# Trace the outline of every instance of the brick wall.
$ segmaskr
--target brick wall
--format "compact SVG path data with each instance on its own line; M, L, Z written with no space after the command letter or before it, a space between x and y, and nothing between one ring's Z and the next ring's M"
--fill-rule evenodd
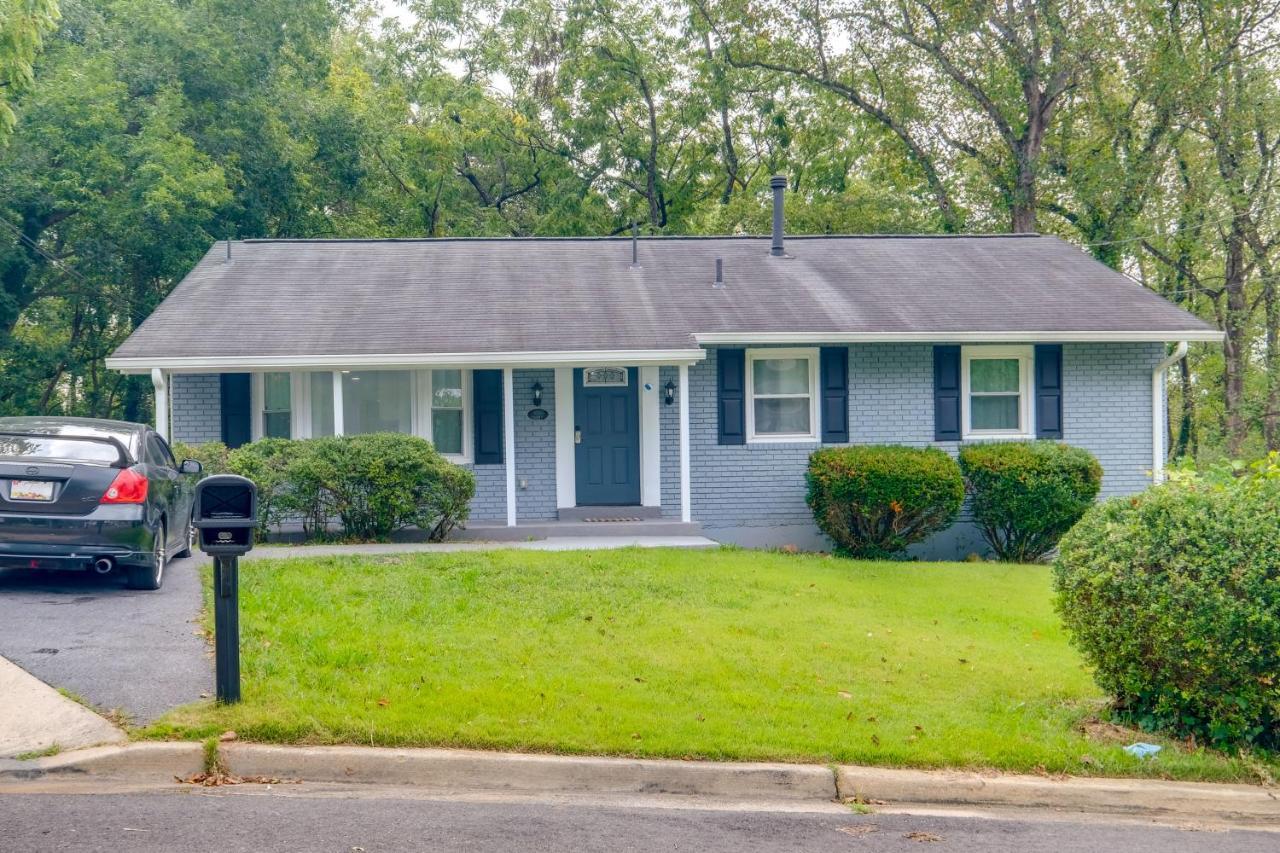
M692 517L716 536L746 544L788 544L814 548L823 544L804 499L807 458L819 443L723 446L717 444L716 349L711 348L706 361L690 368ZM1150 372L1164 355L1163 344L1072 344L1064 346L1064 440L1094 452L1104 469L1103 496L1129 494L1147 486L1152 459ZM927 344L863 344L850 346L850 436L853 443L892 443L925 446L933 444L932 347ZM956 556L983 548L964 511L956 528L919 547L918 554ZM663 414L664 512L678 513L678 424L667 430L667 413ZM665 488L668 475L677 485L669 502ZM957 441L937 444L954 455L959 449Z
M173 374L170 379L171 409L172 416L171 433L174 441L192 444L221 440L221 401L220 378L219 374Z

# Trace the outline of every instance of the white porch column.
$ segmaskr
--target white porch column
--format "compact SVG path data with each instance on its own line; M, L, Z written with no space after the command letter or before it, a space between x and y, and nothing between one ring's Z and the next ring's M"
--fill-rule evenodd
M691 523L690 437L690 423L688 379L689 375L688 364L680 364L678 381L680 402L679 441L681 521L685 523Z
M557 509L576 507L576 480L574 430L574 387L573 383L574 369L570 367L556 367L555 372L554 407L556 445L556 475Z
M151 377L155 394L155 428L157 433L163 437L166 441L170 441L170 414L169 393L167 377L160 368L152 368Z
M508 367L503 369L504 413L504 455L506 478L506 492L507 526L517 526L516 486L515 427L515 412L513 374L513 369Z

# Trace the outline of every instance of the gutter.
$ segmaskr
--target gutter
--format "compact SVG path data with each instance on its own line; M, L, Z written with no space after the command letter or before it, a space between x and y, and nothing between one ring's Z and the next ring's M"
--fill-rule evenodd
M1152 395L1153 483L1158 484L1164 480L1165 449L1164 445L1165 429L1164 416L1166 402L1164 392L1166 371L1187 356L1188 342L1184 340L1179 342L1174 352L1159 363L1152 371Z

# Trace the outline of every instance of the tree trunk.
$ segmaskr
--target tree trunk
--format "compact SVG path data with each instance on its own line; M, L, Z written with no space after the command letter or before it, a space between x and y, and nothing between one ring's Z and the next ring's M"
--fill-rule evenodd
M1224 293L1226 300L1224 319L1224 399L1225 415L1224 424L1227 449L1232 456L1240 455L1248 431L1243 410L1247 356L1247 328L1249 311L1245 286L1244 239L1237 226L1233 226L1233 232L1228 236Z

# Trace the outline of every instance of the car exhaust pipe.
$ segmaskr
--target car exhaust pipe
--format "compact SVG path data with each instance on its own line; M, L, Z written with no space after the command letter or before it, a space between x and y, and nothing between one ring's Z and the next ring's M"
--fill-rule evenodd
M115 568L115 562L113 558L107 557L103 557L96 559L93 563L93 568L96 573L103 575L110 573Z

